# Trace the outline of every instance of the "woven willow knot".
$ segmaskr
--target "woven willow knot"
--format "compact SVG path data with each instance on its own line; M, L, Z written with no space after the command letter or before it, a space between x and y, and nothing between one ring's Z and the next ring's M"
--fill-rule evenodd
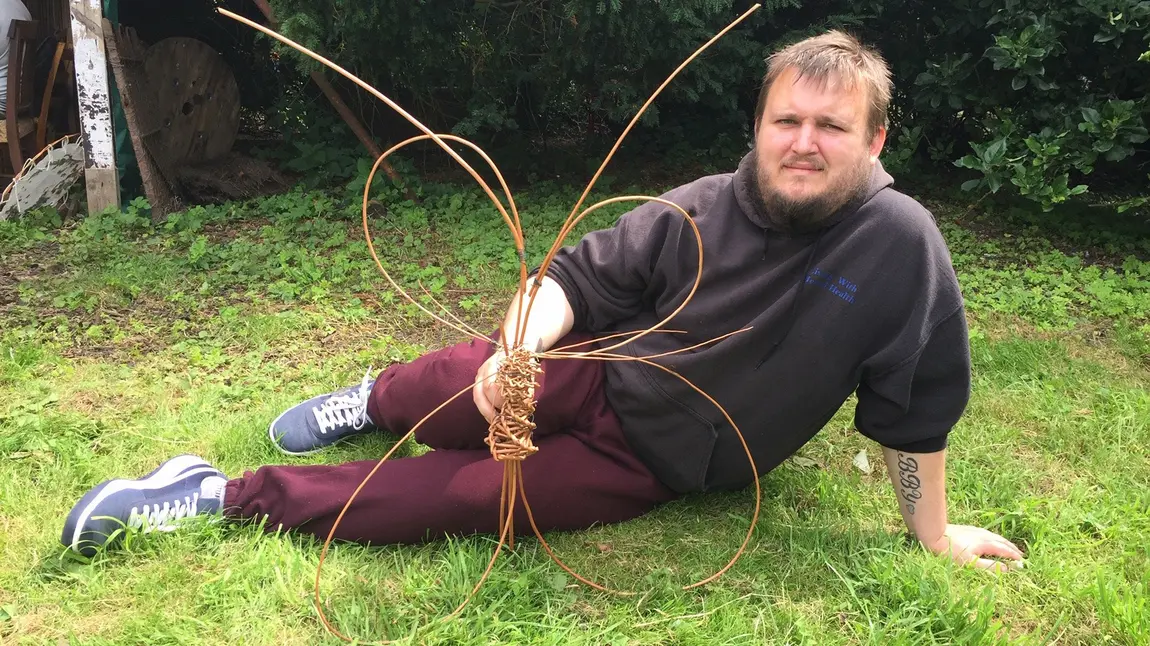
M535 427L533 419L536 403L532 397L536 374L540 372L539 362L532 352L524 348L516 348L504 359L496 373L495 382L504 397L504 405L498 410L489 427L489 433L485 440L495 461L521 461L539 450L530 440Z

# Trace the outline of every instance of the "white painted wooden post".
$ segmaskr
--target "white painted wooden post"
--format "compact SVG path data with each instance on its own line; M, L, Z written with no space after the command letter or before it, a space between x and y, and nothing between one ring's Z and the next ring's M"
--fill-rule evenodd
M109 207L118 207L120 202L118 178L115 160L113 127L107 64L102 27L102 0L69 0L78 103L85 154L85 180L89 214L98 213Z

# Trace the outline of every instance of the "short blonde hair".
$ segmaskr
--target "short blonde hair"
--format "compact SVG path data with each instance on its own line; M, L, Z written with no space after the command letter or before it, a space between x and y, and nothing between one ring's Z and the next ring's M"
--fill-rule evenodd
M892 89L891 75L888 64L877 52L863 45L855 38L841 31L834 30L797 42L771 55L766 61L767 69L760 92L755 117L756 129L763 116L770 87L785 70L793 68L798 72L799 77L822 83L842 83L849 88L862 84L869 100L867 120L868 136L873 138L881 127L887 127L888 111Z

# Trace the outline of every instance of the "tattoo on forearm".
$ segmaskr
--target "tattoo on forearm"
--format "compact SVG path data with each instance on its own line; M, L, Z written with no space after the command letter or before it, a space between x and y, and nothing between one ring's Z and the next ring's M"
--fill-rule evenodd
M921 481L917 474L919 467L916 459L899 452L897 456L898 475L900 488L899 493L906 505L907 510L910 515L914 515L917 504L922 497L921 486Z

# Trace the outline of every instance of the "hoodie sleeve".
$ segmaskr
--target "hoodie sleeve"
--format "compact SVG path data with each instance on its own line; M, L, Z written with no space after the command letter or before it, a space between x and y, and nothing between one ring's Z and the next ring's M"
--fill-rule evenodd
M919 453L937 452L947 447L947 435L963 414L970 397L971 373L968 333L963 308L959 308L931 330L927 340L916 353L897 365L878 374L864 375L857 391L858 402L855 413L855 425L861 433L888 448Z
M613 227L588 233L576 245L565 247L557 253L547 275L557 281L563 289L575 315L574 328L578 330L599 331L606 329L613 323L632 317L640 312L653 291L659 289L658 265L660 256L669 238L676 238L679 230L683 228L682 215L659 203L649 202L623 215ZM662 196L672 201L683 197L681 188ZM676 202L689 209L683 202Z

